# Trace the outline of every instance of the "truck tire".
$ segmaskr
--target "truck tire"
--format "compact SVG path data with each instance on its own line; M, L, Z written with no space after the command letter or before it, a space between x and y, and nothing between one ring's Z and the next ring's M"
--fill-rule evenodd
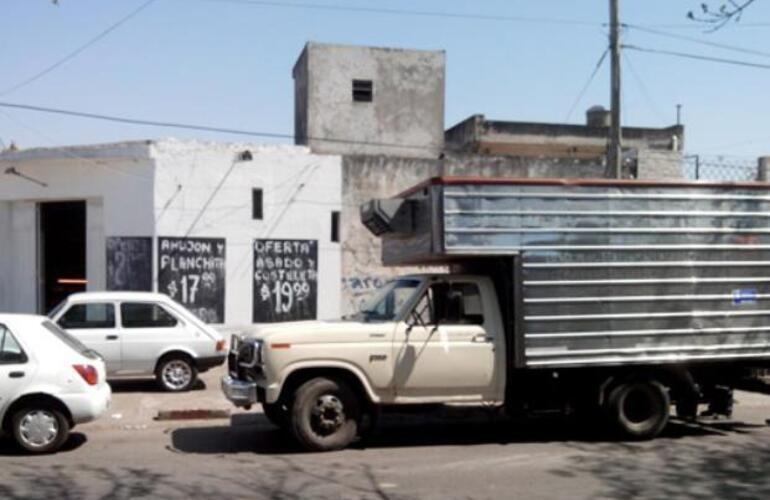
M622 383L615 387L610 393L607 403L610 418L619 433L627 438L641 440L654 438L664 429L668 422L670 411L670 399L666 388L658 382L653 380L636 380Z
M266 403L262 403L262 407L264 415L271 423L280 428L283 429L287 427L289 420L289 410L282 402L277 402L272 404Z
M296 390L291 408L291 420L288 426L297 441L304 449L312 451L329 451L345 448L357 437L360 412L360 403L355 393L342 380L322 377L318 377L305 382Z
M41 406L30 406L22 408L12 415L12 432L16 442L21 448L30 453L39 454L52 453L58 450L68 439L70 428L67 418L59 411L51 406L45 405Z

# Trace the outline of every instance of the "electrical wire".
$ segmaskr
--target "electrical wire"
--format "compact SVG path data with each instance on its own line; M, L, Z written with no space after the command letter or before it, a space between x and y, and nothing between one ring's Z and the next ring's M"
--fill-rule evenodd
M0 108L11 108L92 119L137 125L163 127L212 132L267 138L294 139L294 134L254 131L172 122L138 119L109 115L68 110L39 106L4 102L0 102ZM431 150L438 149L440 145L420 145L397 143L391 143L332 138L312 137L307 137L307 141L314 141L347 144L351 144L421 150Z
M7 88L0 92L0 96L4 96L38 80L74 58L121 26L156 1L157 0L148 0L120 19L73 51L69 53L60 59L37 73L18 83Z
M622 45L623 50L624 49L656 54L667 55L683 58L727 64L758 68L763 69L770 69L770 64L763 64L746 61L714 57L668 50L646 48L633 45Z
M593 70L585 84L574 101L567 114L564 121L568 123L574 111L583 97L602 65L610 49L605 49L596 64Z
M20 126L39 136L54 147L65 156L76 159L100 168L118 173L122 175L143 180L150 183L153 180L149 177L144 175L134 173L110 166L106 164L100 163L91 158L81 156L71 152L67 147L57 147L54 139L40 131L26 124L9 113L0 110L0 115L4 116L9 120L14 122ZM4 159L0 156L0 160Z
M630 59L625 52L622 52L623 59L626 63L626 67L628 67L649 107L657 116L661 123L665 123L667 121L660 109L655 103L645 84L638 73L637 73L632 64Z
M690 42L736 52L765 57L770 57L770 52L768 52L719 43L688 36L671 33L640 25L627 23L623 23L622 26L628 28L647 33Z
M201 0L206 2L219 3L228 3L259 6L337 11L408 16L416 16L461 19L471 19L488 21L511 22L538 24L552 24L586 26L597 26L601 23L559 18L547 18L500 15L491 15L468 13L437 11L407 10L378 7L366 7L335 4L322 4L306 2L285 2L265 0Z

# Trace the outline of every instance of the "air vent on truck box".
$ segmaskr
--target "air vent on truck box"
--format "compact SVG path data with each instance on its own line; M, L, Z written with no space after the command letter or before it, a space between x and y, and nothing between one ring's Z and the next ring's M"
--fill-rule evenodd
M414 200L394 199L378 199L372 200L361 205L360 210L361 221L374 235L379 236L386 233L398 233L407 234L413 231L413 208Z

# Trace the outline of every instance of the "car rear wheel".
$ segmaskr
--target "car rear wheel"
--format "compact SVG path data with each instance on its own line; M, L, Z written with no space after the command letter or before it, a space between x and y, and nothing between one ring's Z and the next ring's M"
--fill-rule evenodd
M189 390L197 380L197 371L192 361L188 356L180 355L172 355L164 358L159 362L156 371L156 380L161 389L171 392L180 392Z
M307 381L297 389L291 409L290 429L298 443L306 449L313 451L327 451L345 448L356 438L359 429L360 403L356 394L343 381L330 378L320 377Z
M28 452L38 454L51 453L57 451L66 441L69 435L70 425L65 416L59 411L49 407L27 407L16 412L12 418L12 429L14 437L19 446Z

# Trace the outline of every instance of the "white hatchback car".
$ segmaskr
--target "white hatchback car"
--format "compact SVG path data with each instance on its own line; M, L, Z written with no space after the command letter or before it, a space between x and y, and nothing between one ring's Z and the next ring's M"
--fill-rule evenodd
M3 432L12 435L21 447L32 453L46 453L56 451L67 439L70 429L77 424L95 419L107 409L111 396L110 386L106 382L105 364L98 355L43 316L8 314L0 314L0 420Z
M162 389L169 391L182 391L190 389L197 379L197 373L205 371L224 362L227 353L226 342L222 335L189 312L185 307L163 294L146 292L85 292L71 295L49 313L51 319L86 345L100 354L105 361L108 379L154 376Z

